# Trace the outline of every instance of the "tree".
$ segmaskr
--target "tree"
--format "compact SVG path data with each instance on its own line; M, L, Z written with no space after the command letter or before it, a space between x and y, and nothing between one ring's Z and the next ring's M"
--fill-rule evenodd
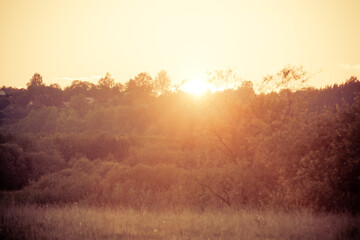
M27 95L29 100L32 101L34 105L38 107L43 105L47 106L56 105L60 105L62 101L62 91L59 85L57 84L53 84L49 86L46 86L43 82L42 76L38 73L35 73L28 83L27 84Z
M237 88L236 93L240 102L245 103L250 103L253 98L255 97L255 92L253 87L254 87L252 82L250 81L243 81L240 87Z
M262 92L268 93L269 92L275 91L277 92L283 89L288 89L292 91L296 91L299 90L304 87L304 85L307 81L309 78L306 71L304 70L302 66L297 67L289 65L285 67L274 76L272 75L268 75L264 77L262 82L259 87L259 91Z
M226 70L217 70L213 72L209 72L208 75L208 82L213 84L216 86L223 86L226 88L233 88L236 86L238 86L241 81L241 78L237 75L236 71L235 73L232 69L228 69Z
M163 94L169 91L170 85L170 78L168 74L165 70L161 70L157 75L155 78L155 89L156 94Z
M87 96L90 91L94 89L95 89L95 85L92 83L86 81L74 80L69 87L66 87L64 91L64 98L68 100L70 100L72 96L78 95L82 95Z
M115 87L115 82L114 78L112 78L110 73L107 72L105 76L99 79L98 84L98 86L101 90L106 89L113 89L111 88Z
M148 73L144 72L140 73L132 79L130 79L126 85L126 91L129 92L135 92L141 95L152 95L154 94L155 86L154 80L152 78Z
M45 83L44 85L42 77L39 73L35 73L28 83L26 84L29 91L31 88L45 86Z
M7 143L0 144L0 190L14 190L19 189L26 184L31 170L31 166L29 162L25 157L24 151L21 147L14 143L9 142Z

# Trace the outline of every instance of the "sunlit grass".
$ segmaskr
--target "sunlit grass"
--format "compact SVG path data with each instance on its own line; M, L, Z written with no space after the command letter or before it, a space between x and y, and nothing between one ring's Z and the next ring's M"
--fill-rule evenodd
M127 209L99 208L76 206L40 206L29 205L23 206L1 207L0 239L353 239L359 236L360 218L346 215L316 215L309 212L276 213L272 211L257 212L253 211L223 211L197 212L184 211L180 212L166 211L156 212Z

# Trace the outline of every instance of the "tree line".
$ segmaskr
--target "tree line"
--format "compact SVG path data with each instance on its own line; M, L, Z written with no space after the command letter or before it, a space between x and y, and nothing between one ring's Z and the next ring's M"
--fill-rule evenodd
M307 78L302 68L287 67L274 76L265 77L263 83L264 93L257 93L250 81L242 81L237 88L206 94L201 98L195 98L175 87L170 91L170 78L164 70L153 79L148 73L141 73L123 85L116 82L108 73L95 84L75 80L63 90L56 84L47 86L43 83L41 75L36 73L29 82L26 89L2 88L6 95L0 97L0 183L3 199L13 198L20 202L53 203L68 203L81 202L97 205L112 205L139 208L193 208L197 209L230 207L235 208L309 208L314 210L359 212L360 200L360 101L359 97L360 83L356 77L352 77L344 83L320 89L302 87ZM212 75L212 81L226 81L232 77L231 72L217 72Z

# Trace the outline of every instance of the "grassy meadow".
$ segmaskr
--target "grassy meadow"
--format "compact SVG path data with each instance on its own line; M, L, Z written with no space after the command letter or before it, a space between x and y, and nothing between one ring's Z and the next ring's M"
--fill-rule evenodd
M256 211L252 210L236 211L229 210L200 212L190 211L160 211L154 212L141 210L78 206L78 204L59 206L42 205L2 206L0 218L0 239L81 239L359 239L360 216L354 217L350 215L316 214L309 212L292 212Z

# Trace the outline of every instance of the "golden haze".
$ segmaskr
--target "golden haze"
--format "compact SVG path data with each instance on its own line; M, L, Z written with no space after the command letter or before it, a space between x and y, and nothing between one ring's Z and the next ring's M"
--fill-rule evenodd
M168 1L164 0L148 1L115 1L79 0L49 1L43 0L23 1L1 0L0 5L0 85L23 87L35 71L43 75L46 83L59 83L63 86L67 86L75 79L79 80L96 81L108 71L120 82L124 82L142 71L155 75L161 69L168 70L175 85L185 79L204 79L207 71L229 68L235 68L244 80L259 81L267 73L274 74L286 65L302 65L312 74L311 85L322 86L336 82L341 82L353 75L359 75L360 35L359 27L360 19L360 2L355 0L337 1L289 1L277 0L237 1L233 0L219 1Z

